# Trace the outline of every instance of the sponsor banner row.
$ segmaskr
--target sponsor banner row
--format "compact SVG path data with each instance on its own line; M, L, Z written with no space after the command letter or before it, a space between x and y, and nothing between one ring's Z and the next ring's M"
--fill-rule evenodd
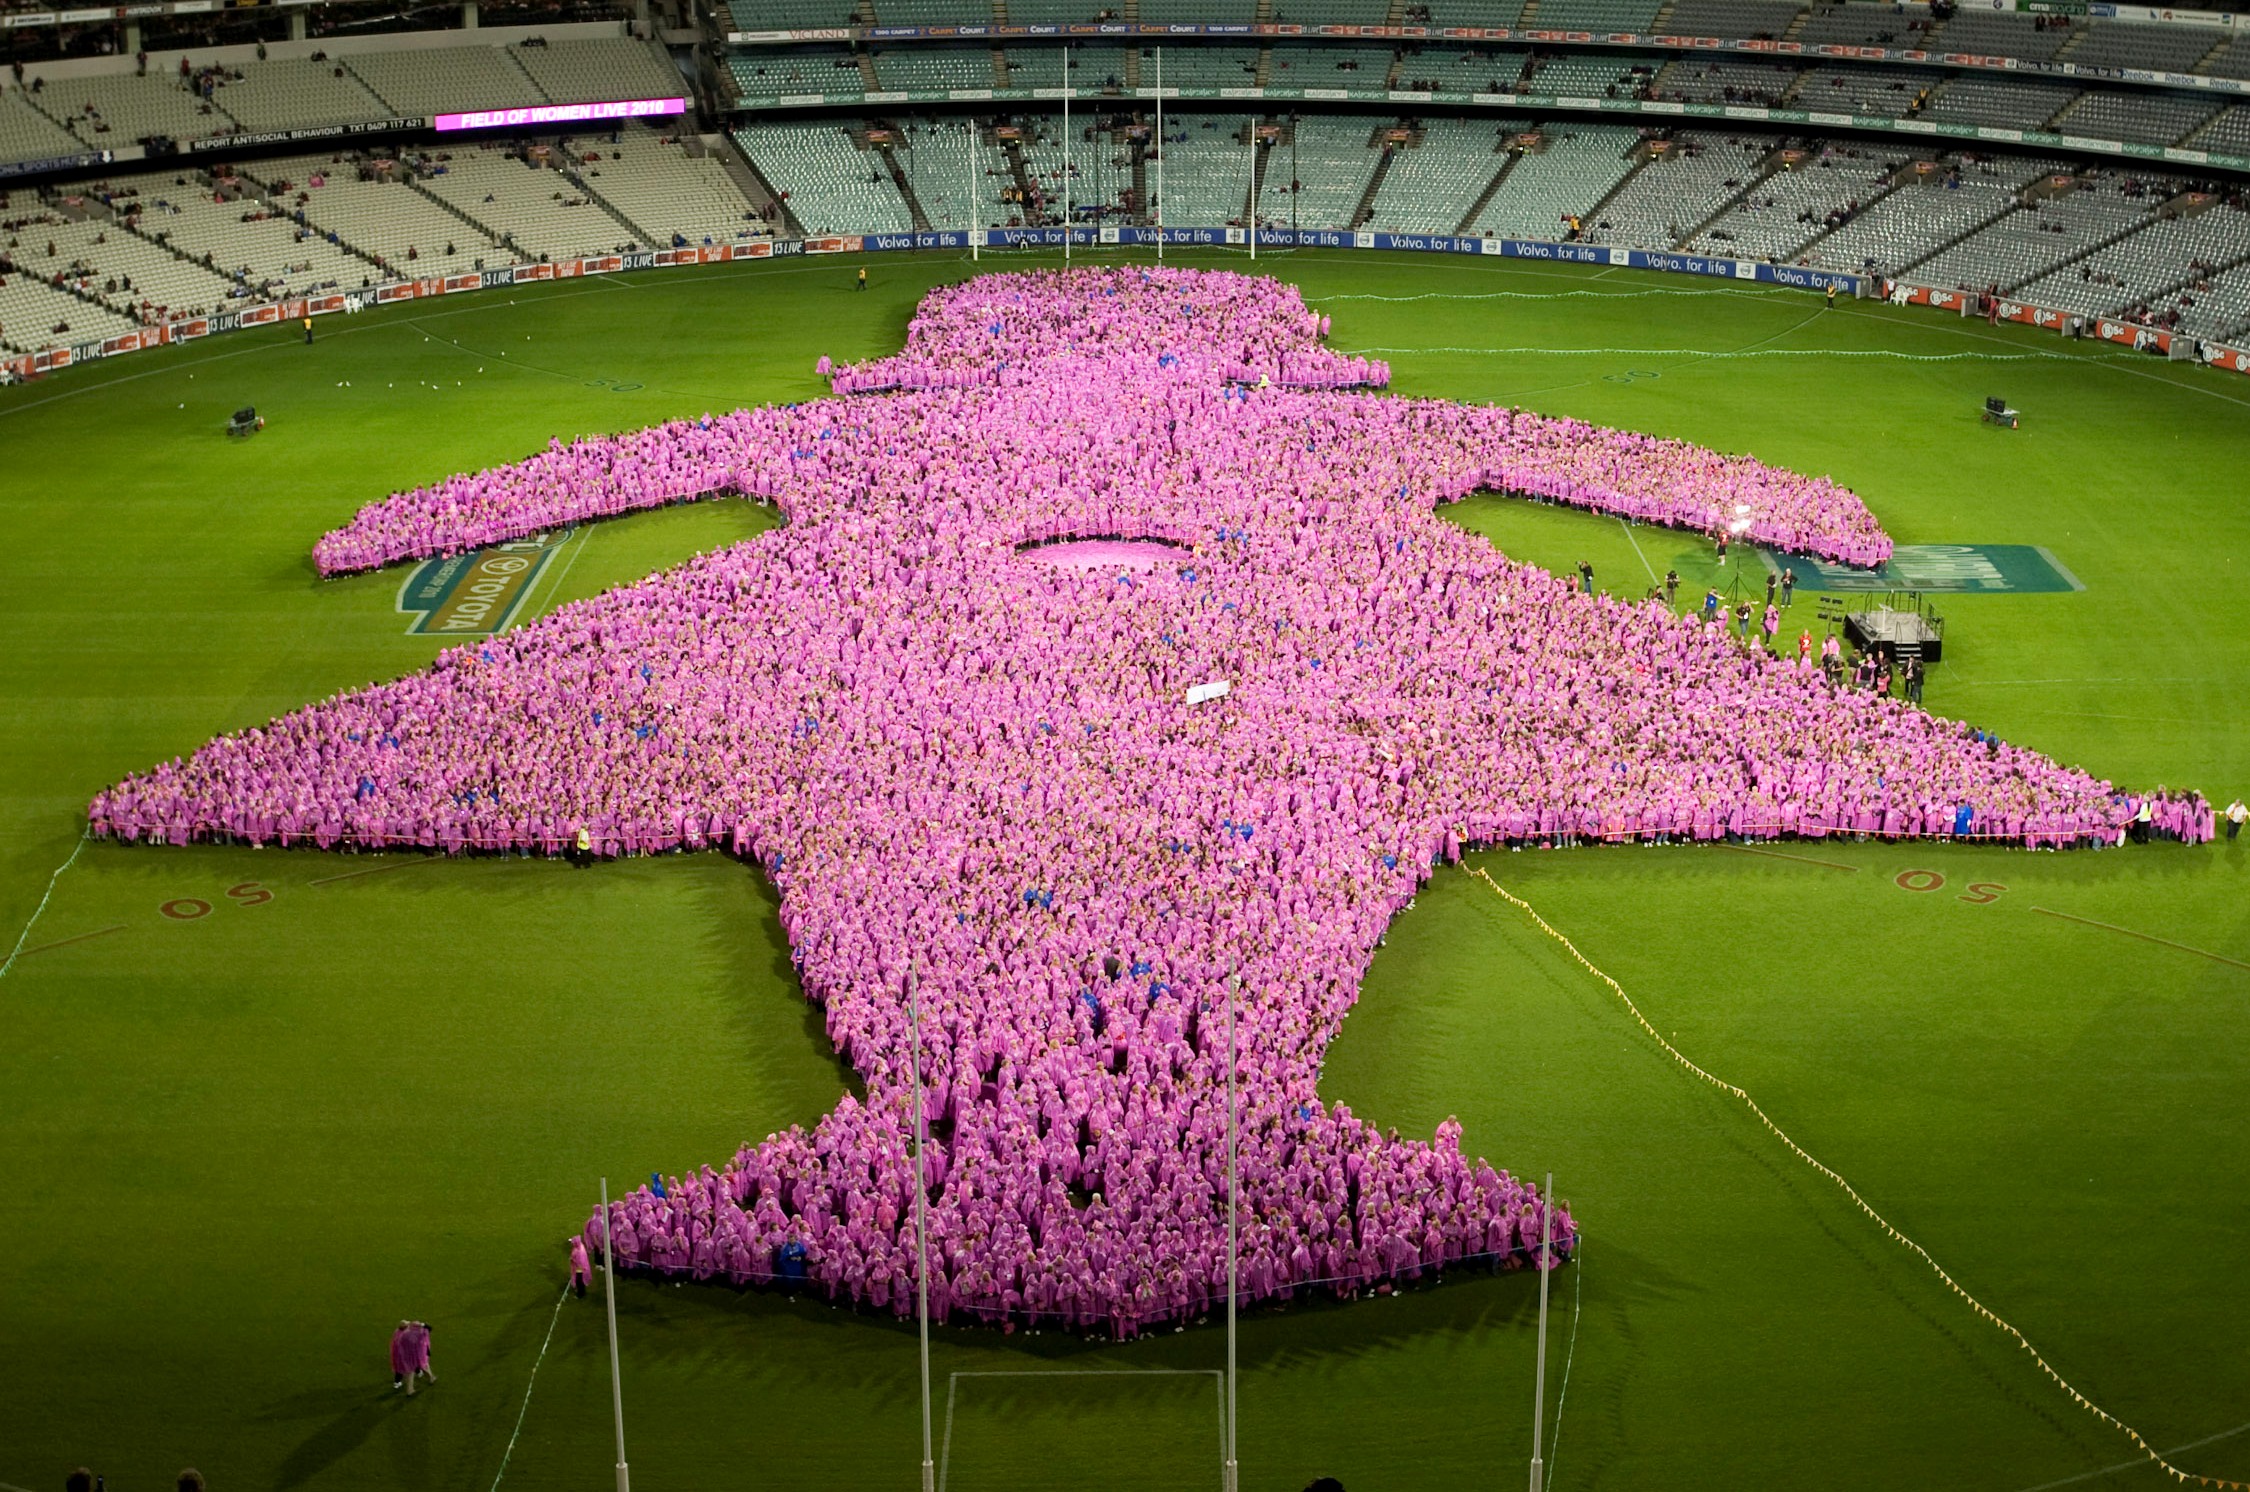
M110 163L113 158L112 151L102 150L58 157L20 161L0 161L0 179L74 170Z
M1962 315L1987 314L1993 319L2063 332L2072 330L2109 342L2171 358L2177 343L2180 357L2198 356L2209 365L2250 374L2250 350L2182 339L2166 329L2043 307L2004 298L1979 313L1980 298L1971 292L1894 283L1888 292L1893 303L1924 305Z
M2004 71L2034 76L2104 80L2250 94L2250 80L1965 52L1756 39L1567 30L1420 25L1106 22L1074 25L879 26L733 32L726 39L738 47L790 45L812 42L990 39L1018 40L1126 37L1141 40L1199 37L1407 42L1476 42L1699 51L1729 51L1761 55ZM2131 21L2250 30L2250 16L2219 12L2163 11L2095 5L2092 12L2131 10Z
M1795 109L1508 93L1464 93L1453 91L1381 91L1284 87L1166 88L1160 94L1167 100L1305 100L1448 105L1481 108L1589 111L1853 129L2017 146L2049 147L2086 153L2250 172L2250 156L2035 131L1992 128L1918 119L1840 114ZM801 94L739 97L734 106L749 111L825 106L866 107L872 103L915 104L958 101L959 94L943 90L915 90L868 94ZM979 100L1032 102L1060 98L1060 88L978 90ZM1097 103L1114 99L1155 100L1160 91L1152 88L1072 91L1072 96Z
M431 297L592 275L804 255L899 251L1117 246L1249 246L1249 230L1237 227L1145 227L1103 225L838 235L644 251L398 281L355 291L327 292L147 327L98 341L0 360L6 382L41 375L81 363L221 333ZM1256 246L1459 254L1642 269L1855 295L1880 288L1897 304L1919 304L1968 315L1971 298L1963 292L1900 284L1877 287L1852 274L1707 256L1528 239L1337 230L1260 229ZM2102 320L2087 326L2094 336L2169 355L2171 333ZM2060 330L2077 317L2042 308L2003 301L1998 318ZM2250 374L2250 350L2206 345L2200 355L2211 364Z
M1485 254L1503 259L1534 259L1735 279L1808 290L1836 289L1840 295L1858 295L1862 277L1777 263L1611 248L1591 243L1550 243L1536 239L1478 239L1458 234L1390 234L1308 227L1259 227L1257 248L1340 248L1344 250L1397 250L1414 254ZM1250 232L1242 227L1103 227L992 227L911 234L862 234L804 241L807 254L984 248L1061 248L1065 238L1075 245L1123 245L1127 248L1150 248L1158 239L1185 248L1247 248Z
M237 152L249 148L419 130L427 127L429 120L416 116L320 125L286 130L245 133L184 142L181 147L186 153L199 155Z

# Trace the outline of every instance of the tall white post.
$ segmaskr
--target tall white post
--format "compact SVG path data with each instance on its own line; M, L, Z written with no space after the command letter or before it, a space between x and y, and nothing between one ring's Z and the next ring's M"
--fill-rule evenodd
M969 148L966 153L967 190L964 208L965 230L972 252L972 262L979 260L978 243L982 214L978 210L976 190L979 141L977 137L979 130L976 120L972 117L967 123Z
M1163 188L1163 165L1165 150L1163 127L1163 102L1164 96L1162 66L1163 47L1159 46L1155 49L1157 102L1156 107L1156 131L1158 152L1156 162L1154 217L1157 234L1157 262L1162 263L1164 247L1163 222L1164 195Z
M615 1285L617 1262L612 1244L609 1205L605 1176L601 1182L601 1210L603 1222L603 1250L606 1306L617 1458L615 1469L617 1492L629 1492L629 1471L625 1449L618 1344L615 1310Z
M1542 1227L1540 1251L1537 1261L1540 1285L1539 1330L1535 1376L1534 1445L1529 1478L1530 1492L1542 1492L1544 1475L1543 1460L1543 1431L1544 1385L1546 1358L1550 1252L1552 1224L1552 1173L1548 1173L1542 1205Z
M1248 209L1250 259L1254 262L1256 258L1259 197L1257 174L1257 163L1259 128L1257 116L1253 116L1250 123L1249 136L1249 186L1247 195Z
M1063 144L1062 193L1064 210L1065 248L1066 268L1071 260L1071 172L1072 144L1070 118L1070 106L1072 90L1069 68L1069 50L1067 42L1062 49L1063 69Z
M1227 1251L1227 1277L1226 1458L1224 1470L1224 1492L1236 1492L1238 1481L1238 1459L1236 1439L1236 1397L1237 1361L1236 1319L1239 1290L1237 1233L1239 1213L1237 1169L1236 1046L1236 1005L1240 991L1239 972L1230 974L1228 1004L1227 1141L1228 1207Z
M921 1492L935 1492L935 1477L932 1442L929 1342L928 1257L926 1221L927 1185L924 1155L926 1144L923 1091L919 1059L918 980L910 966L907 978L913 1091L913 1181L916 1232L921 1391Z

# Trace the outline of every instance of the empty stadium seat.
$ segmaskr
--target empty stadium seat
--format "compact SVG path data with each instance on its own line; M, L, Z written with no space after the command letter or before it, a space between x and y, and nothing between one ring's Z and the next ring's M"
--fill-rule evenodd
M1419 144L1396 151L1377 194L1368 227L1391 232L1452 234L1507 160L1497 149L1502 135L1526 127L1526 120L1434 120L1423 128Z
M878 154L858 148L845 122L831 121L811 126L756 124L738 130L735 138L775 190L785 195L790 210L810 234L835 234L912 231L910 211Z

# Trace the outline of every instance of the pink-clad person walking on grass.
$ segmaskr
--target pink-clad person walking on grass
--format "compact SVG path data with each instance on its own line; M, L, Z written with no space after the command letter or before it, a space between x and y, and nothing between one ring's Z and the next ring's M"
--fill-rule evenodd
M394 1377L394 1390L402 1386L409 1396L415 1395L417 1376L434 1383L434 1372L430 1365L430 1328L425 1322L402 1320L394 1331L391 1341L391 1360Z
M585 1241L582 1236L574 1236L571 1241L570 1250L571 1267L570 1284L579 1298L584 1299L591 1281L590 1263Z

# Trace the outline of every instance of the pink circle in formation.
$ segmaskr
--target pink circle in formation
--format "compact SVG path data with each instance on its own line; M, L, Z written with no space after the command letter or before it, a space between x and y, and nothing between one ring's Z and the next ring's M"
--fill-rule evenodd
M1075 539L1028 547L1018 552L1021 558L1055 568L1079 572L1127 570L1144 571L1183 558L1183 551L1177 546L1162 540L1140 539Z

